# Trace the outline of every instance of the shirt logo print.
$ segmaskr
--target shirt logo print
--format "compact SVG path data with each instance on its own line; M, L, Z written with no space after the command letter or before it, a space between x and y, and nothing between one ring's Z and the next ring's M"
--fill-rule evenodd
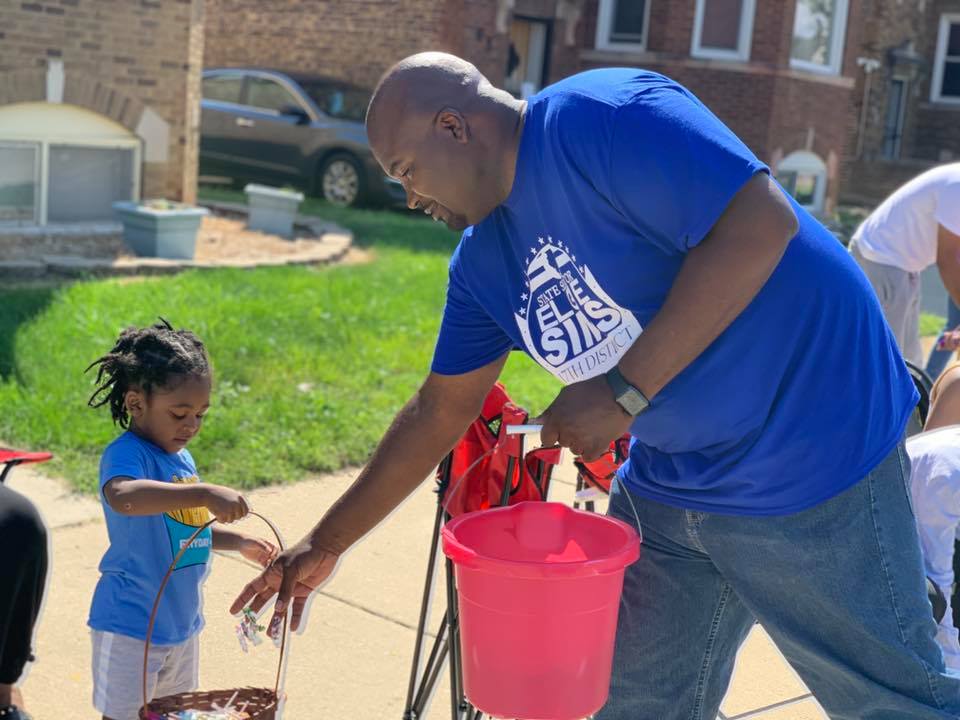
M548 236L539 238L526 257L526 283L520 296L515 318L527 348L536 361L566 384L591 378L612 368L641 333L642 328L632 313L616 304L600 286L586 264L578 266L572 249Z

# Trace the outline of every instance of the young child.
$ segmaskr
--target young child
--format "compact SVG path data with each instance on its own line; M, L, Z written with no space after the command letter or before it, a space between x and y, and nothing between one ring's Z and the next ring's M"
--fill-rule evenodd
M127 430L106 448L100 462L100 487L110 544L100 564L101 577L94 593L88 623L92 629L94 704L105 720L136 720L142 703L142 672L146 629L155 597L167 568L192 534L213 515L220 523L231 523L250 512L245 498L234 489L200 482L194 460L185 447L199 431L210 400L212 371L202 342L191 331L175 330L165 321L150 327L123 331L112 350L89 366L98 368L95 391L88 402L91 407L109 406L114 422ZM201 590L212 548L238 551L246 558L266 567L277 552L271 543L217 527L205 529L179 560L158 607L148 663L148 696L153 698L195 690L198 682L198 634L202 627Z

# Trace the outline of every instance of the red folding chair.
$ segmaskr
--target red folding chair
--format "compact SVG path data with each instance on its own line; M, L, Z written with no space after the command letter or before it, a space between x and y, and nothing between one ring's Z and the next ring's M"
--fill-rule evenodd
M626 434L611 443L607 452L595 461L587 462L581 457L574 458L574 464L577 469L576 491L575 500L573 506L578 509L582 501L586 510L593 512L596 507L593 498L599 495L609 495L611 484L618 470L629 455L630 435Z
M4 483L8 475L15 466L22 464L45 462L53 458L53 454L46 452L27 452L6 448L0 448L0 465L4 466L0 474L0 484Z
M451 720L479 720L484 714L472 706L463 691L458 624L457 598L452 562L445 558L446 610L425 664L421 667L426 636L427 615L434 584L441 525L446 521L461 514L531 500L546 500L554 466L560 462L560 449L540 449L525 453L523 435L506 435L507 426L526 424L527 412L512 403L503 386L497 382L487 397L480 415L440 465L437 472L437 507L403 720L421 719L439 680L445 661L449 660L449 674L451 694Z

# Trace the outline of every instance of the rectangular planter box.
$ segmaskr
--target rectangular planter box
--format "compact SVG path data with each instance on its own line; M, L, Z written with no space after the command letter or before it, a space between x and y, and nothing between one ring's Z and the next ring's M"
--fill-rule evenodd
M113 206L114 212L123 225L124 240L128 247L139 256L173 259L194 259L196 236L203 217L210 213L207 209L171 203L172 207L168 209L155 209L137 202L114 202Z
M244 189L248 201L249 215L247 225L249 229L256 230L288 238L293 238L293 226L299 205L304 198L303 193L249 183Z

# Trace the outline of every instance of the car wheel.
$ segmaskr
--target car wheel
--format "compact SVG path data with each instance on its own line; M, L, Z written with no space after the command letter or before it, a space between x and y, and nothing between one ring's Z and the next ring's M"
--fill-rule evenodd
M350 155L343 153L331 155L323 164L320 175L320 189L325 200L337 206L348 207L360 204L364 198L364 180L362 171L356 159Z

